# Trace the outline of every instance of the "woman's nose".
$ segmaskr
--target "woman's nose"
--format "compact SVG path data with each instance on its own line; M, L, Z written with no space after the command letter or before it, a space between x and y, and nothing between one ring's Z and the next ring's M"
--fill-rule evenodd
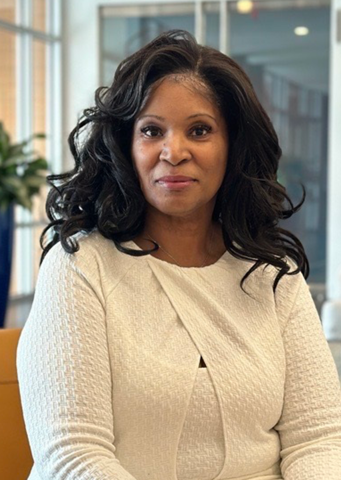
M172 135L163 143L161 152L159 157L161 161L166 161L170 163L175 166L185 161L189 161L192 157L192 155L188 143L187 139L185 139L181 136Z

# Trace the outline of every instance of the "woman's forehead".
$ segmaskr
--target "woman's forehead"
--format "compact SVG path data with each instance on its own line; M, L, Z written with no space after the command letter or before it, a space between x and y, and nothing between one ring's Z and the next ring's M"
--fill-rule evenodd
M152 104L155 97L162 97L166 99L170 96L170 92L187 90L191 97L195 96L199 99L203 100L215 110L219 108L212 91L208 85L199 77L190 73L178 73L176 74L168 75L156 81L147 91L139 112L138 117ZM171 89L172 85L179 88Z

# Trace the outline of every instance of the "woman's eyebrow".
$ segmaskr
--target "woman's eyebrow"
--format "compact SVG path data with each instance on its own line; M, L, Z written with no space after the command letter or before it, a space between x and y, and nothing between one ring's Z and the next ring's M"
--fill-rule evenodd
M137 118L137 121L139 121L144 118L151 117L155 118L161 121L165 121L165 118L157 115L151 114L144 114L146 115L142 115Z
M191 116L187 117L188 119L193 118L200 116L207 116L214 120L217 124L217 120L211 115L207 113L196 113L198 114L189 115Z
M137 118L137 121L139 121L144 118L150 117L155 118L161 121L165 121L165 118L154 114L144 114ZM214 120L217 124L217 120L211 115L207 113L197 113L187 117L187 119L189 119L202 116L207 116Z

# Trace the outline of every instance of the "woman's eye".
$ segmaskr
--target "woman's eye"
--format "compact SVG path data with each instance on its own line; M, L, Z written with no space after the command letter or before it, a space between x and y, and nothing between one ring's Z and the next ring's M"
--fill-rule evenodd
M191 135L197 137L201 137L206 135L211 132L212 128L206 125L201 125L193 128L191 132Z
M160 136L162 132L161 132L160 128L153 126L147 126L143 128L142 127L141 132L148 137L155 137Z

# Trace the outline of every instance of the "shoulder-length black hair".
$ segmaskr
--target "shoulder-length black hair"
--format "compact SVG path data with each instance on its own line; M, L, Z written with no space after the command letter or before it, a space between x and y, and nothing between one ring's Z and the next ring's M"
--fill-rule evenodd
M302 243L291 233L278 226L279 220L288 218L300 208L305 198L304 186L302 200L295 208L284 187L277 180L278 165L281 154L277 136L270 120L257 98L249 78L237 63L227 56L212 48L199 45L191 34L182 30L173 30L162 34L118 65L111 87L99 87L95 94L95 106L84 110L83 116L69 136L69 145L75 161L75 166L70 172L46 177L52 188L48 194L46 210L50 223L43 231L40 241L43 250L41 262L51 247L59 241L66 252L73 253L79 249L79 244L72 236L79 232L90 232L96 228L105 237L112 240L120 251L133 255L147 255L159 247L146 251L133 251L124 247L121 243L136 238L144 229L146 205L133 165L130 151L134 121L153 85L164 77L174 74L189 74L206 85L213 96L227 123L229 134L229 149L228 168L218 194L212 220L221 222L226 249L235 257L255 262L240 281L241 288L246 278L261 265L272 264L278 271L273 286L274 292L281 277L290 270L286 257L290 257L298 267L289 274L302 272L306 279L309 273L309 264ZM53 232L52 239L44 247L44 238L50 228Z

